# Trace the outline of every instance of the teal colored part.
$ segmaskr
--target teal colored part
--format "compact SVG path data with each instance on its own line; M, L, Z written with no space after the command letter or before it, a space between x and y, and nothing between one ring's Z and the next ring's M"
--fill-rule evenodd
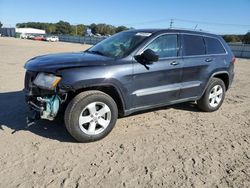
M60 98L56 95L53 96L49 98L49 97L46 98L48 102L47 101L46 109L47 113L52 115L56 115L59 109L60 102Z

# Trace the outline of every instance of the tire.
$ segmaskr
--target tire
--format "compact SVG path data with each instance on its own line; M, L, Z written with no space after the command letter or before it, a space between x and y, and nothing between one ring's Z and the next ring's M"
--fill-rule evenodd
M212 78L208 85L208 86L205 92L201 98L197 102L198 108L206 112L212 112L218 110L222 104L224 100L226 91L224 82L221 79L217 78Z
M115 125L118 115L118 111L117 106L114 100L108 95L102 92L93 90L89 91L83 92L74 97L69 103L66 109L64 119L66 127L68 131L77 141L82 142L90 142L99 140L103 138L109 134Z

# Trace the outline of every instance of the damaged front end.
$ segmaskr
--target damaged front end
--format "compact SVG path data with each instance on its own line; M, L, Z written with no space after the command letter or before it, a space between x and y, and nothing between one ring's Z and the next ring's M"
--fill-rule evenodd
M25 90L26 101L28 105L29 113L28 111L27 122L27 126L30 126L35 123L36 120L42 119L46 119L51 121L55 119L57 115L62 104L66 101L67 97L67 93L57 87L58 83L60 82L61 78L60 76L56 76L52 74L43 73L39 73L28 71L26 72L25 81L25 87L24 92Z

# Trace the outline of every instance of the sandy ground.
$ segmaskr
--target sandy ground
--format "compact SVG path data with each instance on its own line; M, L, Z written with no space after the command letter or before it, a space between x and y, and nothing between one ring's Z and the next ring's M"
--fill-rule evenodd
M142 187L250 187L250 73L250 60L238 59L236 65L236 76L232 87L228 93L221 109L213 113L202 113L189 103L162 108L157 110L120 119L109 136L100 141L86 144L77 143L71 138L62 124L55 122L41 121L38 125L25 129L25 106L22 93L24 76L23 66L26 61L34 56L47 53L63 51L81 51L87 47L79 44L60 43L52 43L5 38L0 38L0 187Z

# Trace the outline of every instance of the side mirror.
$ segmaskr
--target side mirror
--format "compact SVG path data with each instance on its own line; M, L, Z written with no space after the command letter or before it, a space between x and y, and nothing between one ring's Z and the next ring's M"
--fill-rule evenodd
M143 59L146 64L152 64L154 62L158 61L159 57L153 50L149 49L145 50L141 55L142 60Z

